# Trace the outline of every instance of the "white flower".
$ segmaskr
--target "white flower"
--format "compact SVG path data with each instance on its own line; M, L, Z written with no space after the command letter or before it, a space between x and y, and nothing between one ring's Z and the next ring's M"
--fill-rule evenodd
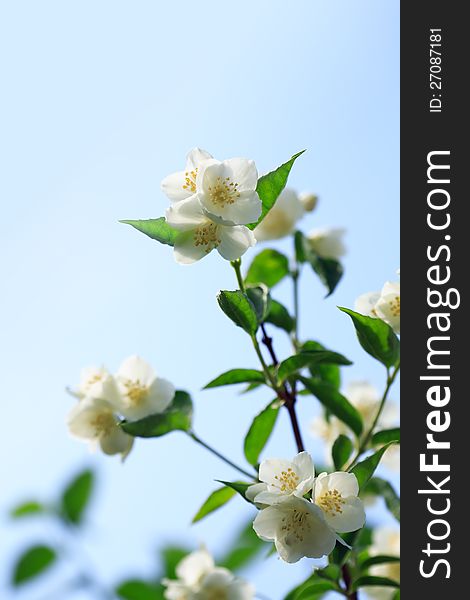
M311 456L305 451L298 454L290 461L282 459L269 459L262 461L259 471L259 478L262 483L266 484L266 489L259 492L254 498L255 503L270 504L276 501L279 496L295 495L301 497L312 490L315 472L313 462Z
M256 190L258 178L257 170L254 161L242 158L233 158L221 162L214 159L205 163L203 168L198 171L196 182L196 191L197 197L204 211L210 219L226 225L245 225L257 221L261 214L262 204Z
M389 282L387 281L380 292L368 292L358 297L355 303L355 310L360 313L372 317L381 319L391 326L395 333L400 334L400 282Z
M324 228L311 231L307 237L307 241L311 248L321 257L327 259L332 259L337 260L346 253L346 248L342 240L346 230L342 228Z
M195 197L175 203L166 211L166 219L170 226L181 232L176 238L174 244L174 252L175 260L181 264L191 264L209 254L212 250L217 249L220 255L227 260L234 260L241 257L249 247L254 246L256 242L253 232L243 225L233 226L214 221L205 213L198 199Z
M299 199L303 207L306 212L312 212L316 207L318 203L318 196L309 192L303 192L299 194Z
M103 367L88 367L81 370L80 383L76 390L71 391L72 395L78 398L92 398L108 400L111 404L116 401L117 391L113 376Z
M152 414L163 412L171 402L175 393L175 389L172 383L162 378L157 378L152 368L142 358L135 356L131 356L122 363L115 377L119 393L119 403L118 412L128 419L137 420Z
M288 563L295 563L303 557L318 558L330 554L336 544L336 535L327 523L320 508L311 501L292 495L278 497L277 502L260 511L254 520L253 527L258 536L265 541L273 541L281 558Z
M204 150L197 148L193 148L187 156L186 167L184 171L177 172L168 176L162 181L161 186L162 190L171 201L180 201L188 198L195 194L196 190L196 178L200 167L208 160L214 157Z
M164 595L167 600L252 600L255 592L251 584L235 576L227 569L215 566L213 558L204 547L203 548L186 556L178 565L176 569L178 580L163 579L163 583L166 587Z
M385 526L374 529L373 534L372 545L369 550L372 556L377 555L400 556L400 533L399 529ZM374 576L385 577L400 582L400 562L384 563L379 565L375 565L369 569L370 574ZM391 588L379 587L367 587L365 590L370 598L377 600L391 600L396 592Z
M78 438L92 442L93 446L99 445L104 453L110 455L121 454L124 459L131 450L134 438L125 433L119 425L119 420L115 413L115 408L105 400L93 398L85 398L77 403L70 412L68 419L68 426L71 434Z
M268 504L260 502L255 501L255 498L262 492L266 492L268 488L267 484L263 483L257 483L250 486L246 489L245 496L250 502L254 503L256 507L260 509L265 508Z
M331 474L322 473L315 479L314 494L314 501L321 509L328 524L337 532L351 532L359 529L365 524L365 513L362 501L358 498L359 488L356 476L352 473L340 472L336 472Z
M304 216L305 212L304 207L295 191L286 187L281 193L273 206L261 222L254 230L257 241L264 241L278 239L282 238L292 233L297 222Z

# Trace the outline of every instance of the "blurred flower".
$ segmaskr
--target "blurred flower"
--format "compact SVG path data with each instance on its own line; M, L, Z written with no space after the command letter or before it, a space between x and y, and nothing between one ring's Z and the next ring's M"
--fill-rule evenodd
M372 536L372 544L369 550L371 556L378 555L395 556L400 557L400 529L386 526L382 526L374 529ZM372 566L369 570L370 574L374 576L385 577L400 583L400 562L393 563L386 563ZM391 600L396 592L393 588L377 587L366 587L365 590L368 596L376 600Z
M74 406L69 415L68 420L68 426L71 434L78 438L92 442L92 446L99 445L104 453L110 455L121 454L123 460L131 450L134 438L125 433L119 425L119 420L115 413L115 407L105 400L94 398L86 398L81 400Z
M291 495L289 496L278 496L276 502L260 511L254 520L253 527L258 536L265 541L273 541L281 558L288 563L295 563L303 557L319 558L330 553L334 548L336 541L336 535L326 521L322 509L309 500Z
M391 282L387 281L380 292L368 292L358 297L355 304L355 310L360 313L372 317L381 319L391 326L395 333L400 334L400 282Z
M192 264L208 254L216 248L220 255L227 260L234 260L241 257L249 247L254 246L256 242L253 232L243 225L235 226L215 222L208 217L197 198L191 198L174 204L166 211L166 218L169 225L182 233L177 236L174 245L174 252L175 260L181 264Z
M137 420L152 414L163 412L171 402L175 393L175 389L172 383L156 376L151 366L138 356L131 356L122 363L115 377L119 393L118 402L118 412L130 420Z
M336 472L331 474L322 473L315 479L314 494L314 502L322 509L326 522L337 532L351 532L359 529L365 524L365 513L362 501L358 498L359 488L358 482L356 476L352 473L340 472Z
M373 423L381 400L381 396L378 390L368 382L362 381L358 381L349 383L343 394L358 411L362 418L365 431L369 430ZM327 419L321 415L311 421L310 430L313 435L321 438L326 442L325 453L326 460L331 460L331 450L334 442L339 435L349 433L348 427L340 420L333 416ZM389 401L385 406L379 420L376 429L390 428L396 425L398 417L397 407ZM399 446L391 446L384 455L383 462L390 468L397 469L397 457L399 460Z
M169 600L252 600L255 593L254 587L244 580L234 576L229 570L221 567L216 567L213 559L206 549L203 548L186 556L176 567L177 580L164 579L162 583L166 586L164 597Z
M73 390L69 390L72 395L80 399L85 397L106 400L113 404L116 400L117 394L117 390L113 376L103 367L87 367L81 370L80 381L77 389Z
M339 260L346 252L346 248L342 239L345 233L345 229L341 228L325 228L321 229L317 229L310 232L307 237L307 242L313 251L321 258Z
M262 221L253 231L257 241L264 241L278 239L285 237L293 232L296 224L305 214L305 209L296 192L286 187L281 193L273 206Z
M269 459L262 461L259 471L259 478L262 483L266 484L266 489L261 491L254 498L255 503L270 504L275 501L280 496L284 496L293 495L301 497L312 490L314 478L314 467L312 457L305 451L298 454L290 461L282 459Z
M303 192L298 195L299 200L303 207L306 212L312 212L316 207L318 203L318 196L309 192Z
M256 191L258 175L254 161L243 158L233 158L221 162L214 160L205 162L203 168L198 172L196 180L196 194L202 208L210 219L223 225L243 225L256 222L261 215L262 203Z
M180 201L188 198L195 194L196 190L196 178L200 167L208 160L213 158L211 154L199 148L194 148L187 154L186 167L184 171L177 172L168 176L162 181L161 186L162 190L171 201Z

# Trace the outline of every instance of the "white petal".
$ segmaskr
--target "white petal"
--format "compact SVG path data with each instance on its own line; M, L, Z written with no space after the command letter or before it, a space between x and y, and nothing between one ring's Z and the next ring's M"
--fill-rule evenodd
M246 498L250 501L253 502L256 496L260 493L266 491L267 487L268 486L264 483L257 483L248 487L245 493Z
M355 531L363 527L366 517L363 503L360 498L354 496L350 496L345 499L345 503L342 508L343 512L334 516L325 515L326 520L337 532L345 533Z
M254 237L253 232L244 226L236 226L230 227L220 226L219 230L221 242L217 248L222 257L228 260L234 260L241 257L245 253L247 249L255 245L256 241Z
M99 439L101 432L94 423L103 416L113 419L113 411L110 404L100 399L86 398L77 403L72 409L69 414L67 421L70 433L77 438L88 440L95 440Z
M205 574L214 569L214 561L212 557L206 549L201 549L187 555L177 566L176 571L177 576L188 586L193 586L197 584Z
M326 228L312 231L308 236L308 241L313 249L320 257L333 259L337 260L346 253L346 248L342 240L345 233L345 229L339 228Z
M199 169L200 165L205 161L214 158L211 154L204 150L197 147L195 147L188 153L187 158L186 167L186 171L191 171Z
M372 316L377 317L375 312L375 308L376 304L380 297L380 292L367 292L358 297L355 302L355 311L366 316Z
M333 472L328 477L328 485L329 489L337 489L341 493L343 497L351 496L357 496L359 492L359 487L358 483L357 478L353 473L341 472Z
M152 367L144 360L140 356L133 355L124 360L121 364L117 372L116 377L132 381L137 381L144 385L151 385L156 376Z
M188 231L207 223L208 221L196 196L192 196L192 197L172 205L166 210L166 220L170 226L180 231Z
M174 257L177 263L186 265L191 264L205 257L211 251L207 246L201 245L195 246L195 230L184 232L177 236L174 243Z
M164 178L161 183L161 188L164 194L173 202L179 202L192 196L195 192L195 188L191 184L193 183L187 181L186 171L179 171Z
M278 508L275 506L268 506L268 507L258 512L258 513L253 523L253 529L259 537L265 541L271 541L275 539L277 530L280 520L280 514Z
M279 483L278 478L282 472L287 470L292 467L292 462L284 459L273 459L275 458L262 461L259 471L259 477L260 481L264 482L270 486L274 486L277 488L279 487Z
M298 473L301 479L307 479L311 477L315 474L313 461L309 453L304 451L296 455L293 459L293 463L296 467Z
M254 161L243 158L234 158L223 161L224 171L227 173L226 176L230 176L233 180L239 184L239 191L251 190L255 190L257 185L258 177L258 173Z
M108 455L122 454L124 459L128 455L132 447L134 441L133 437L127 434L117 425L109 434L103 435L100 439L100 446L103 452Z

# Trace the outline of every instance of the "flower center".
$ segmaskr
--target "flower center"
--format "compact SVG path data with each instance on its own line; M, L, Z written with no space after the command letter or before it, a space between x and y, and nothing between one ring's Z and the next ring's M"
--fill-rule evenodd
M278 481L281 492L288 491L294 491L297 487L300 480L297 474L293 470L292 468L288 468L288 469L281 472L280 476L276 475L275 478Z
M217 177L216 183L208 188L210 198L215 205L223 208L226 204L231 205L240 197L240 193L238 189L239 184L232 181L230 177L220 178L222 177Z
M399 317L400 315L400 296L396 296L391 300L389 302L389 306L391 314L395 317Z
M218 246L221 242L221 239L219 237L218 226L213 223L209 223L209 224L201 226L195 229L194 234L194 246L206 246L205 252L208 253Z
M316 502L322 509L323 511L332 516L337 516L335 515L343 513L342 506L346 503L339 491L335 489L331 490L327 490Z
M310 515L306 512L301 510L296 509L281 519L281 531L287 536L295 538L299 542L303 542L305 534L311 529L308 517Z
M92 420L90 424L94 428L96 437L103 435L109 435L112 431L116 424L114 416L109 412L104 412L99 414Z
M198 170L196 167L194 170L185 172L185 182L182 188L187 191L194 193L196 192L196 178Z
M127 379L124 383L126 389L125 393L129 401L132 406L137 406L141 404L144 399L148 396L149 391L147 386L141 384L139 380L132 381Z

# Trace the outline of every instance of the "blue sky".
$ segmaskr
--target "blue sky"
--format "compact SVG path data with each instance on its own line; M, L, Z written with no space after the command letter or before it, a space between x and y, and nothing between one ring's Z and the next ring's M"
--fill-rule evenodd
M124 467L113 459L88 454L85 446L69 438L64 422L72 402L63 389L76 383L81 366L104 364L114 370L127 355L138 353L152 363L160 374L194 393L196 408L195 426L200 435L241 462L242 441L253 414L269 401L265 393L239 397L234 389L200 392L201 387L217 374L233 366L257 366L247 338L219 312L214 298L219 289L235 287L232 270L215 254L189 268L175 265L170 250L118 223L118 219L162 216L167 203L158 186L165 175L181 168L187 151L197 144L220 158L244 156L254 159L261 173L274 168L299 149L308 149L293 169L290 186L320 194L319 209L304 219L302 229L326 225L347 227L346 274L335 295L323 301L323 290L309 271L302 282L301 335L322 341L355 361L344 380L367 378L382 387L383 373L359 348L350 324L335 305L352 306L359 293L380 288L386 279L394 279L399 262L399 2L366 0L337 2L245 0L232 4L108 0L75 2L20 1L0 5L0 73L4 91L0 99L0 199L2 204L0 265L3 287L0 302L3 428L0 444L1 509L4 513L16 501L34 495L49 497L73 470L89 464L99 468L100 483L86 545L102 577L110 582L127 574L151 572L155 547L166 540L204 541L216 552L240 520L249 516L249 507L235 501L224 511L190 529L188 522L214 484L212 480L234 477L234 473L177 433L157 441L140 441ZM309 569L304 563L291 568L273 559L252 575L258 588L274 600ZM39 530L25 526L13 528L0 516L0 590L6 578L13 551ZM289 455L295 451L286 419L282 419L268 453ZM305 429L317 409L311 399L299 411ZM277 298L290 302L290 286L280 284ZM281 354L289 351L284 339L275 339Z

